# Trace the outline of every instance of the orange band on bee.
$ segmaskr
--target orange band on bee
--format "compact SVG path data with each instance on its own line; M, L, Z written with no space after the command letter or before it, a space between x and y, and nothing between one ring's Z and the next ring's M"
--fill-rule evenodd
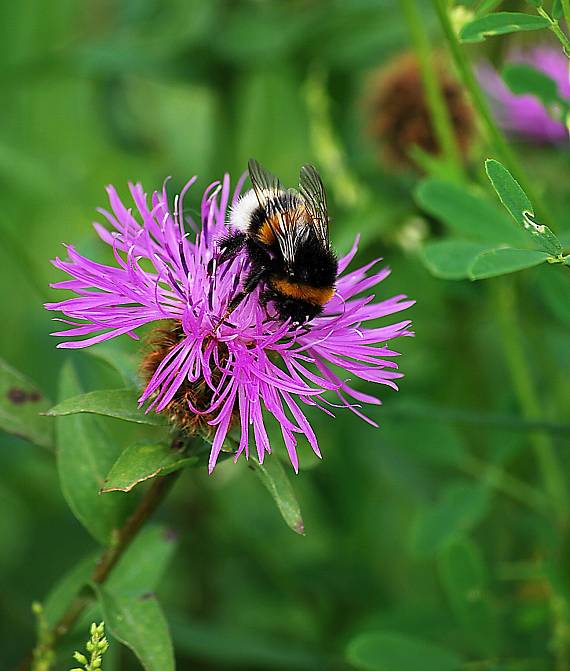
M334 287L314 287L301 283L294 282L284 279L274 279L272 278L270 282L273 288L286 296L306 301L312 304L324 306L332 297L334 292Z
M275 239L274 230L278 230L279 226L279 221L277 216L273 215L264 221L257 233L256 236L261 243L270 246L274 243Z
M304 205L280 214L273 214L267 217L259 229L256 234L257 239L263 244L270 246L275 242L275 231L280 231L283 226L299 226L301 222L305 221L307 217L307 213Z

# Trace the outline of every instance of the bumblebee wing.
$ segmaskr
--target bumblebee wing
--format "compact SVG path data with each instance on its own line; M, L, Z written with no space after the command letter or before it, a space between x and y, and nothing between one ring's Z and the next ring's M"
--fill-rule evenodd
M295 250L303 233L302 229L302 223L299 216L299 195L294 189L284 190L278 178L268 171L256 159L249 159L248 164L248 172L260 206L264 208L268 216L268 222L277 241L286 263L291 264L294 259Z
M281 191L283 190L278 178L263 167L259 162L251 158L248 162L248 171L252 185L260 206L264 207L276 200Z
M276 233L277 239L286 264L291 266L294 260L296 249L309 232L309 226L301 213L299 193L293 188L281 193L279 211L277 212L279 220L279 229Z
M299 190L309 216L311 220L318 238L325 246L329 247L329 223L327 201L325 189L319 174L314 166L310 164L304 164L301 169L299 179Z

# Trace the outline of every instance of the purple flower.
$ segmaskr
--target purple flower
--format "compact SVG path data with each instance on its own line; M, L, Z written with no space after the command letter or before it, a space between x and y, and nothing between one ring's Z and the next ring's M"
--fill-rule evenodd
M172 324L168 348L157 359L139 401L148 411L167 412L177 401L177 418L181 409L190 416L206 418L212 442L208 471L212 472L229 429L235 426L241 433L235 459L243 452L248 458L252 433L260 463L271 449L265 422L270 414L279 423L288 454L297 472L296 434L304 434L315 453L320 456L317 438L301 406L315 406L332 417L334 408L346 408L376 427L360 410L360 402L377 404L381 401L350 386L344 375L398 388L395 381L402 376L392 358L399 355L386 344L395 337L411 335L408 320L382 326L363 326L369 322L406 309L415 302L400 294L375 303L373 295L361 295L390 275L387 267L371 273L376 261L352 271L346 270L357 252L358 238L350 252L340 260L335 293L320 317L298 329L272 318L258 300L259 288L240 304L225 322L221 322L229 302L238 290L246 261L243 256L220 266L212 276L208 266L216 250L216 241L227 232L226 216L230 199L230 180L226 174L222 183L211 183L202 196L200 227L183 215L184 198L196 178L189 181L170 209L165 188L148 199L140 184L129 185L137 216L122 203L113 187L107 187L111 211L101 210L112 231L95 222L94 226L101 239L112 247L117 265L106 265L89 260L68 244L69 260L54 259L53 264L72 278L51 286L72 291L78 296L46 305L46 309L62 311L70 328L52 335L80 338L57 344L63 348L81 348L125 334L137 340L136 329L150 323ZM236 204L243 182L241 178L230 200ZM184 226L193 228L192 240ZM336 395L335 404L326 397Z
M542 103L533 95L516 95L508 89L495 69L486 63L478 67L478 77L480 82L490 99L497 123L507 132L536 143L560 143L568 140L568 130L563 123L552 118ZM558 92L561 97L570 100L570 83L567 57L558 49L543 45L527 50L511 51L506 60L510 63L518 63L530 65L549 76L558 85Z

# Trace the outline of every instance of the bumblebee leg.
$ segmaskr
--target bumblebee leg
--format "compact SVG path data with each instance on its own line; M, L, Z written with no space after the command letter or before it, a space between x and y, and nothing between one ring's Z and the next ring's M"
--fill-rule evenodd
M220 264L233 258L245 247L247 239L245 233L236 233L238 234L229 235L221 239L218 243L218 249L220 253L218 257L218 261Z
M242 233L236 234L229 234L217 242L217 246L219 254L215 256L208 262L207 271L209 277L213 275L218 264L221 264L233 258L244 248L246 241L246 236Z
M260 302L263 307L267 307L267 304L271 301L275 300L278 296L274 290L270 288L266 288L260 296Z

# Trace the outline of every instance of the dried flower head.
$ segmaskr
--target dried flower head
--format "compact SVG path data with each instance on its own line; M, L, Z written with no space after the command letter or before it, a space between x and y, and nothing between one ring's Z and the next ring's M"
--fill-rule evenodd
M495 117L499 125L509 134L531 142L540 143L563 143L568 141L568 130L565 124L552 117L542 103L533 95L516 95L509 90L494 67L487 63L483 63L478 66L477 74L481 85L489 97ZM560 50L546 45L542 45L525 50L512 50L506 58L506 63L519 63L529 65L549 76L556 83L560 97L570 101L570 82L567 56Z
M367 100L368 132L388 161L395 164L413 166L409 153L414 146L418 146L429 154L436 155L441 151L432 123L429 108L424 91L419 63L415 55L406 53L397 57L372 75L366 96ZM440 84L454 130L458 147L465 156L468 152L474 133L474 119L471 108L459 83L448 73L440 62L437 66Z
M323 314L301 328L269 318L256 290L224 321L228 304L238 290L248 260L242 255L212 271L210 262L216 253L216 241L226 233L227 205L237 203L243 179L232 195L227 174L221 183L211 184L204 192L201 205L201 226L183 216L185 196L196 179L190 180L170 208L165 187L148 198L140 184L129 185L136 213L126 208L113 187L108 187L111 211L101 210L112 231L95 222L96 232L113 250L117 265L103 265L80 255L72 245L67 246L69 260L54 259L54 265L72 277L52 286L76 292L77 297L46 305L47 309L62 311L69 328L53 335L80 338L59 343L58 348L81 348L125 334L137 339L136 330L146 324L156 324L142 365L146 386L139 399L147 412L166 412L177 426L189 432L208 429L212 440L209 468L212 472L231 426L241 433L235 456L248 455L253 441L260 462L271 449L265 422L272 416L279 425L292 464L297 471L296 434L304 434L315 453L320 456L317 438L301 406L313 406L332 416L334 407L346 408L373 424L360 410L360 403L380 404L379 399L351 388L345 375L397 388L396 381L401 375L393 358L399 354L387 345L394 337L410 335L408 320L382 326L371 326L367 323L408 308L414 303L401 294L375 303L373 295L365 294L390 274L387 267L371 273L376 261L348 272L357 250L357 240L350 252L339 261L339 275L334 296L326 305ZM335 403L328 399L329 393L336 397Z

